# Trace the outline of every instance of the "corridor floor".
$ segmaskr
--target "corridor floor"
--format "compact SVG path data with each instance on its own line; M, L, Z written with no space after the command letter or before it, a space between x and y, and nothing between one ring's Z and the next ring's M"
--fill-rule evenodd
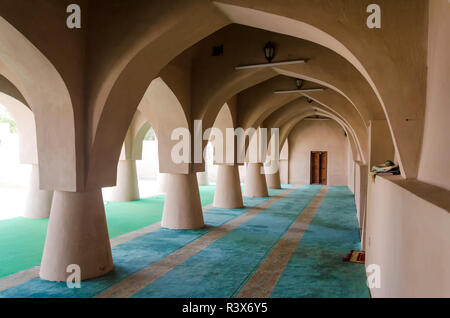
M32 269L0 279L0 297L137 297L363 297L370 297L365 282L365 265L342 262L342 258L352 249L360 249L360 244L353 196L347 187L325 187L309 185L275 190L270 190L270 198L244 198L245 209L226 209L208 208L204 214L206 227L199 230L173 230L161 229L157 223L112 239L112 251L115 267L114 271L103 277L82 282L80 288L69 289L65 283L48 282L39 279L37 267Z
M0 279L7 276L40 264L44 246L47 227L49 219L30 219L23 217L18 217L5 220L0 220ZM127 202L107 202L105 206L108 229L110 238L114 238L139 229L152 224L159 222L162 216L165 195L158 195L147 198L143 198L137 201ZM201 201L204 207L212 204L214 196L214 186L199 186Z

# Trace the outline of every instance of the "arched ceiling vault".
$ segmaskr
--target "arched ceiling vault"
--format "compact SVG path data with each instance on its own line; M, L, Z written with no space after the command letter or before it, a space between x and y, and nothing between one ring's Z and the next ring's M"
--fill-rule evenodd
M306 111L291 118L285 122L280 131L280 145L282 145L286 142L291 131L304 120L308 117L319 115L322 117L328 118L338 123L346 133L349 139L350 146L352 152L353 160L365 160L361 150L358 146L357 141L357 137L349 130L347 125L340 119L334 115L329 113L325 111Z
M279 75L259 84L245 90L238 95L238 104L246 107L241 107L240 111L237 115L237 127L249 128L266 127L281 127L281 122L273 122L273 120L283 115L288 117L302 109L300 106L318 109L322 109L340 119L351 135L355 137L356 143L362 158L366 158L367 148L367 130L363 121L353 106L341 95L331 90L327 90L311 93L310 99L319 102L313 105L307 104L305 97L300 94L273 94L276 89L294 89L293 85L294 79ZM306 89L316 86L314 83L304 82L302 87Z
M319 45L301 39L237 25L232 25L224 28L198 43L192 50L196 52L195 58L191 67L193 71L192 82L193 93L192 98L194 107L192 116L196 119L203 119L206 128L211 121L209 117L214 118L224 101L235 94L241 92L250 86L243 86L237 89L235 84L237 79L257 71L264 72L268 69L273 73L264 80L272 78L279 74L287 75L293 78L302 78L335 91L344 96L356 110L367 125L370 119L384 117L384 113L375 95L362 75L347 61L334 52ZM245 64L264 63L265 60L261 49L269 39L275 43L277 51L276 60L279 61L306 58L307 62L303 64L289 65L271 68L235 70L235 66ZM224 52L223 56L211 56L210 52L212 47L218 43L223 44ZM227 88L233 83L233 90Z
M378 2L384 12L382 32L375 32L364 25L365 2L359 2L350 6L345 0L329 1L303 1L291 2L287 5L286 1L275 1L216 0L215 4L233 22L305 39L331 49L349 61L364 77L376 95L387 117L395 147L398 152L402 175L415 178L418 172L418 157L420 153L424 114L426 79L426 54L427 22L427 1L410 2L406 0L394 1L382 0ZM398 86L391 83L401 83L403 89L399 91ZM412 54L411 47L415 48Z
M366 148L360 146L365 144L360 142L363 137L356 132L343 117L321 105L314 103L310 104L305 101L298 103L293 103L284 107L267 119L264 123L264 127L267 127L269 130L273 128L279 128L279 145L282 146L290 130L285 127L290 127L288 123L292 124L292 120L296 118L303 118L302 114L308 114L303 117L315 115L326 115L326 117L332 118L340 124L354 142L352 149L356 159L356 154L359 154L361 158L365 159L365 154Z
M276 120L282 116L289 116L306 106L324 109L342 119L348 127L347 129L358 135L358 146L362 148L364 153L367 153L367 129L362 119L358 114L354 107L345 98L333 91L328 89L321 92L305 93L310 99L318 103L314 105L307 104L306 99L302 94L274 94L273 92L278 89L293 89L296 87L290 87L294 79L283 76L278 76L259 84L242 92L238 96L239 105L245 105L245 108L241 106L241 111L238 115L238 127L242 127L245 129L252 127L280 127ZM314 87L315 83L304 82L303 87L306 89Z
M233 67L242 63L243 54L246 49L249 57L260 56L261 45L267 38L267 34L261 30L252 30L256 34L260 33L258 43L258 37L244 35L240 44L233 36L229 36L230 45L226 46L225 60L219 60L204 56L204 54L210 54L211 47L210 42L217 38L215 34L185 52L186 54L194 56L189 67L192 72L191 90L192 89L189 126L194 119L203 119L203 129L211 127L221 106L232 96L246 89L273 77L278 73L287 71L285 69L281 70L266 69L258 70L248 70L236 72ZM341 68L349 64L333 52L329 52L326 58L340 71L333 74L341 74L354 79L352 88L353 94L363 92L367 92L366 96L374 96L369 87L360 74L351 67L345 73ZM312 47L316 51L304 52L309 57L327 50L311 43L289 37L281 36L284 40L286 51L280 50L278 58L293 58L290 52L294 51L301 52L306 51L305 47ZM306 65L310 65L303 72L306 76L315 74L321 67L319 58L312 58ZM333 81L337 83L345 83L350 82L342 78ZM293 50L296 46L292 42L301 43L301 49ZM360 111L366 114L366 120L375 116L364 111ZM254 46L249 45L249 38L256 41ZM231 26L241 33L243 27ZM339 89L348 98L352 93L344 93L345 89ZM375 103L370 103L371 109L379 104ZM329 69L328 65L322 68L322 72ZM202 45L209 48L206 50L201 50ZM366 101L368 98L359 98L360 101ZM327 82L317 78L317 82ZM227 33L225 29L218 32ZM273 36L281 37L280 35L273 34ZM340 58L341 63L335 62ZM329 88L335 85L328 84ZM232 50L235 45L237 50ZM237 56L235 52L240 52Z
M124 137L138 105L152 80L175 58L215 32L232 23L240 24L273 32L279 40L282 35L315 43L321 60L312 58L300 69L283 67L270 72L291 72L325 83L342 95L356 108L365 123L383 113L388 120L403 173L406 177L416 177L423 127L426 81L426 51L427 1L383 0L378 1L384 13L382 30L371 30L364 25L366 14L364 1L349 5L348 0L289 1L257 0L175 0L165 2L155 1L119 1L112 7L109 1L91 1L89 8L89 29L84 32L73 32L64 28L47 28L47 34L43 31L47 24L38 25L35 29L28 19L34 15L44 17L52 26L65 21L64 3L56 3L50 8L40 3L32 5L26 2L16 6L0 3L1 14L36 45L35 50L44 53L48 60L39 67L25 70L26 65L40 63L32 58L16 63L26 50L16 50L21 38L16 36L0 41L14 51L5 53L4 46L0 47L0 60L15 72L16 80L6 76L20 91L33 109L39 109L39 100L31 96L46 90L29 90L27 80L40 85L50 85L56 90L48 94L53 98L45 103L47 117L60 111L58 116L61 130L74 127L66 143L55 139L68 134L51 134L37 122L38 133L50 148L56 150L60 144L66 145L60 153L73 159L69 164L50 150L45 164L52 168L46 183L63 190L75 190L87 175L88 185L101 186L115 179L115 164L104 168L104 163L118 158ZM224 77L224 83L216 83L214 76L202 76L209 72L198 69L202 62L196 54L186 66L191 72L188 125L195 119L203 118L212 123L223 103L242 89L232 83L232 89L219 90L227 86L230 78L221 71L215 75ZM225 48L224 55L225 61L229 56L244 57L241 52L248 52L252 57L261 56L261 42L254 46L248 45L254 39L246 37L246 44L233 51ZM283 53L278 58L305 58L306 51L297 50ZM60 175L69 175L63 183L53 179L55 165L62 169ZM218 93L202 93L202 89L212 84ZM68 42L63 48L54 45L50 38ZM234 60L228 61L243 63L265 62L250 60ZM52 78L38 71L50 70L53 65ZM61 111L61 105L72 107L72 113ZM266 73L256 84L276 75ZM23 75L32 73L35 78L26 79ZM230 43L235 40L236 34L228 36ZM66 163L61 168L55 161ZM210 47L203 54L211 55ZM196 74L205 78L197 81ZM340 74L345 74L344 78L334 77ZM61 120L61 113L68 117ZM216 60L213 64L223 64ZM55 96L55 91L62 95Z

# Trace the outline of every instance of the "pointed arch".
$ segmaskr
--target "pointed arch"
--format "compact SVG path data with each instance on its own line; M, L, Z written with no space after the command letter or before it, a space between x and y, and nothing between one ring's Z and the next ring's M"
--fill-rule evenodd
M171 138L173 131L178 128L189 130L189 125L185 111L177 97L172 90L160 76L151 82L144 95L138 107L138 109L145 118L150 124L154 130L158 140L158 152L160 168L160 173L189 173L190 165L186 163L177 164L172 161L171 156L172 146L179 142Z
M73 109L70 94L64 81L52 63L23 35L2 17L0 17L0 65L0 73L15 86L23 97L26 104L30 106L34 114L36 124L37 146L39 156L40 184L42 188L70 191L75 191L82 186L82 174L77 173L77 167L82 164L81 157L78 161L75 143L75 127Z

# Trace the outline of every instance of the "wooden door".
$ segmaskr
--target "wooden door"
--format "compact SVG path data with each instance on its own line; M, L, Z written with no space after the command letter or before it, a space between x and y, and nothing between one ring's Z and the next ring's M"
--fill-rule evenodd
M317 151L312 151L311 154L311 165L310 178L311 184L327 184L327 152Z
M319 184L320 182L320 152L312 151L311 154L311 174L310 172L311 178L311 184Z
M327 152L321 152L320 155L320 184L326 185L327 183Z

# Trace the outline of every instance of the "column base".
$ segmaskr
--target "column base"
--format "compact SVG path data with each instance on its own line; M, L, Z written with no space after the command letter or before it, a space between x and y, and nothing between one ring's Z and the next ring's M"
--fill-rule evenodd
M239 165L219 165L218 167L216 187L214 197L214 207L230 209L239 208L243 208L243 203L238 166Z
M277 173L271 174L266 174L265 176L268 189L282 189L281 184L279 171L275 172Z
M196 173L192 173L188 174L166 174L166 187L167 191L164 203L164 209L161 224L162 227L170 229L198 229L204 227L203 213L201 204L199 191Z
M263 172L263 163L247 163L246 170L246 174L244 188L244 196L253 197L268 197L268 190L266 181L265 176Z
M104 275L114 269L102 195L101 190L97 189L89 192L71 192L55 191L51 213L40 270L41 279L52 281L65 281L71 273L67 273L67 266L73 264L80 266L81 272L81 280L84 280Z
M112 189L111 200L115 202L120 202L135 201L140 199L138 182L136 164L136 160L120 160L118 164L117 175L117 185Z

